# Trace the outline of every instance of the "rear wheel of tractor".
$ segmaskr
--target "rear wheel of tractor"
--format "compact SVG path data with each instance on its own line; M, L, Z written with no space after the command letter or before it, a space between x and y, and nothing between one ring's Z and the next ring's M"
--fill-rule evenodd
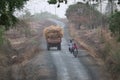
M59 49L57 50L61 50L61 45L59 44L57 48Z
M75 58L76 57L78 56L78 50L75 50L73 54Z
M50 48L49 45L47 45L47 49L49 52Z

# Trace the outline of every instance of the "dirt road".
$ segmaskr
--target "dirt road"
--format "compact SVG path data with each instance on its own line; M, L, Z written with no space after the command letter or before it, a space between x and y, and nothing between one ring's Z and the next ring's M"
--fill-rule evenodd
M68 51L68 47L67 45L70 38L70 35L69 37L67 26L63 23L62 22L50 19L50 20L54 22L58 25L62 27L64 30L64 34L65 34L62 40L62 49L63 50L59 51L55 48L51 48L51 50L49 51L47 51L46 42L44 37L42 37L40 41L41 45L40 46L42 51L36 56L29 61L28 61L26 65L22 66L22 79L21 76L17 75L18 77L15 79L18 80L108 80L104 72L104 74L103 74L100 67L92 57L88 55L88 53L84 50L80 48L79 50L79 54L78 58L76 58Z

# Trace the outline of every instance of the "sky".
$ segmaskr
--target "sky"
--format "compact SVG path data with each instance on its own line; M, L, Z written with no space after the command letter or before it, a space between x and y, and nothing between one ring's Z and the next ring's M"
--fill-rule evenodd
M53 14L57 15L62 18L66 17L65 16L66 10L70 4L73 4L77 1L83 1L81 0L68 0L68 3L66 4L62 3L59 5L62 5L58 8L57 9L57 4L55 5L49 5L47 2L47 0L30 0L25 4L24 9L20 12L17 13L18 16L21 12L22 14L22 11L24 12L24 10L27 10L31 12L31 14L43 12L47 11Z
M83 0L68 0L68 3L66 4L62 3L59 5L62 5L58 8L57 9L57 4L55 5L51 5L46 2L49 0L30 0L24 5L24 9L23 10L19 12L18 10L16 13L16 15L23 14L24 11L27 10L30 12L31 12L31 14L44 12L47 11L53 14L57 15L62 18L63 18L67 17L65 16L66 10L67 9L69 5L74 4L79 1L79 2L83 2ZM102 9L103 13L105 11L105 7L107 3L107 2L104 1L102 5L103 5L103 11ZM100 9L99 7L98 10Z

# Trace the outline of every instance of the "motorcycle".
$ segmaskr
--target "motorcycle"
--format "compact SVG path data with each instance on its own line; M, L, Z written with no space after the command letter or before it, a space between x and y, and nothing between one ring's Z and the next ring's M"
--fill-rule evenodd
M74 49L69 47L69 51L70 53L74 53Z
M76 49L74 49L73 53L74 57L77 57L78 55L78 50Z
M78 50L73 48L69 48L69 52L75 56L73 57L77 57L78 55Z

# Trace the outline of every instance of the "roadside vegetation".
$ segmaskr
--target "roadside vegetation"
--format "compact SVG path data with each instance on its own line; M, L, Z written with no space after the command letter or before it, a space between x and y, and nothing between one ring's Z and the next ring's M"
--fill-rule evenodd
M114 80L119 80L120 78L120 60L119 62L120 58L120 12L115 12L115 13L111 15L109 22L109 30L110 28L109 36L108 34L105 38L104 36L105 42L105 50L104 48L106 55L104 56L105 58L106 64L108 68L108 69L111 73Z
M97 53L92 55L94 55L101 58L104 61L105 65L110 73L111 73L113 80L119 80L120 78L120 52L120 12L115 9L113 5L114 5L114 0L108 0L109 4L108 7L110 7L108 12L113 13L108 16L102 14L93 6L92 6L88 4L92 1L91 0L87 0L86 4L80 3L78 3L69 7L66 13L66 15L68 19L72 24L72 29L76 30L74 34L71 35L78 41L79 39L81 44L81 42L83 42L88 45L87 46L87 50L92 50L90 51ZM0 3L0 80L14 80L11 76L11 66L16 63L21 63L24 59L28 59L32 56L31 52L35 52L39 51L38 46L40 45L35 45L33 44L37 44L38 43L34 41L40 39L34 35L38 34L36 32L37 30L30 27L29 24L35 24L37 23L29 23L31 19L32 20L37 20L45 18L59 18L55 15L52 15L46 12L40 13L33 15L31 15L27 10L25 15L21 16L23 20L20 19L13 15L16 10L19 10L23 8L25 3L30 0L1 0ZM60 3L64 3L63 2L67 3L67 0L48 0L49 5L50 4L57 4L58 1L58 7L60 7ZM18 57L19 53L26 53L25 51L22 50L25 49L29 51L30 50L32 51L28 52L31 56L25 55L25 57L20 57L24 55L20 55L18 59L15 58ZM101 3L102 0L95 0L100 3ZM120 0L117 0L119 5L120 4ZM37 24L42 24L43 23L39 23ZM34 45L34 48L33 49L33 45ZM111 7L109 6L112 5ZM49 15L51 16L46 16Z
M28 36L28 34L29 36L28 31L27 32L25 31L28 30L27 27L24 29L20 29L23 28L23 25L26 25L26 24L20 21L17 26L19 25L19 28L15 28L14 26L14 28L7 31L6 31L4 27L0 26L1 30L0 28L0 80L13 80L12 78L11 69L13 64L17 62L19 62L15 60L16 56L18 60L19 56L18 58L19 55L19 52L18 51L14 46L16 43L18 39L22 40L24 39L19 39L24 36ZM20 25L21 23L22 25ZM13 42L14 40L14 44ZM21 30L18 30L19 29Z
M119 41L120 37L120 21L119 23L120 16L120 12L118 11L117 11L113 13L110 10L109 13L109 17L108 14L104 15L97 10L93 5L81 3L81 2L76 3L78 4L70 5L66 12L67 19L69 20L69 28L71 36L84 48L90 52L90 55L94 57L94 58L98 58L102 59L103 62L104 60L104 65L108 71L110 74L111 72L112 78L114 80L118 80L120 79L119 75L120 77L120 47ZM111 16L110 14L111 12Z
M25 15L21 15L25 17L24 18L22 17L18 18L19 20L7 30L5 29L4 25L1 25L0 28L0 80L14 80L16 75L20 74L19 71L16 73L13 71L20 70L22 65L23 67L25 63L34 56L38 54L40 50L40 46L39 48L40 43L41 42L39 42L42 35L42 31L45 26L51 25L51 22L50 22L44 19L51 18L58 18L58 17L47 12L40 13L33 15L32 16L28 10ZM16 69L15 64L16 66L18 65L17 69ZM46 21L47 23L47 24L45 23ZM48 15L50 16L47 16ZM22 76L22 73L21 74Z

